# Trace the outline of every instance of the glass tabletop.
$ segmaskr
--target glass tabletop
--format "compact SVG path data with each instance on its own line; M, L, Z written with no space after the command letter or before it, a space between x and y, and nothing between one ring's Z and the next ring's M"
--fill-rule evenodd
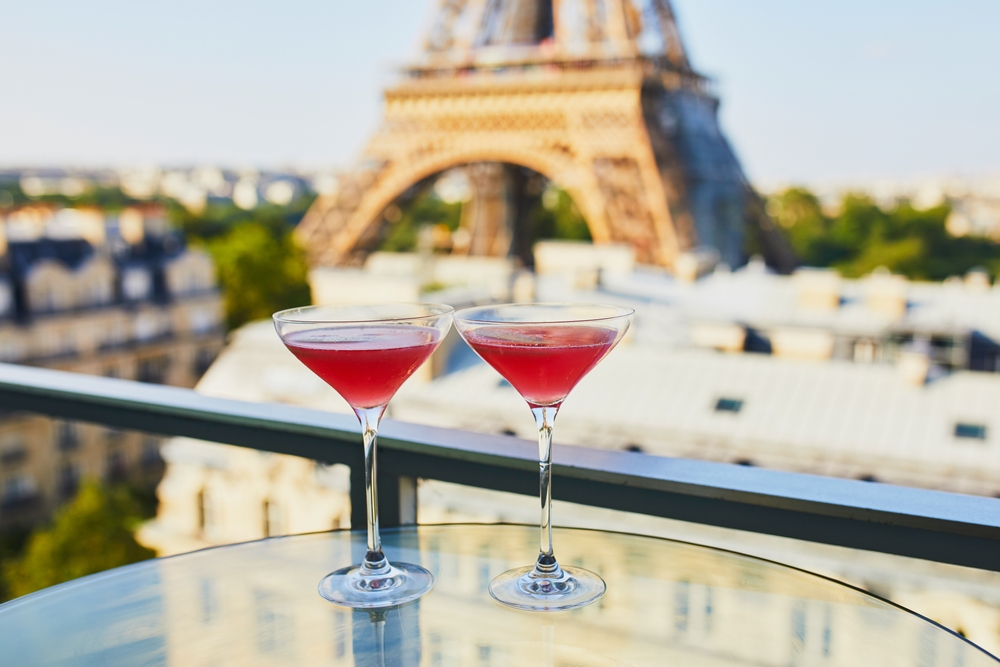
M360 559L366 546L364 533L346 531L263 540L141 563L54 587L0 606L0 664L24 667L35 665L168 665L188 667L273 665L480 667L524 666L557 667L680 665L687 667L746 665L970 667L998 664L995 659L969 642L919 616L843 584L785 566L729 552L667 540L598 531L555 529L559 561L600 572L609 587L601 601L579 610L549 614L515 611L495 603L486 592L489 579L513 566L530 564L537 553L537 528L505 525L451 525L413 527L382 531L387 557L427 566L437 579L433 591L417 602L377 613L338 608L318 597L316 584L327 572Z

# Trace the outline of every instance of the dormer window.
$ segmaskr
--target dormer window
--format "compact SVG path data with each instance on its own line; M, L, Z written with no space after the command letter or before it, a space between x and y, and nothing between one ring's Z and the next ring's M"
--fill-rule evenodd
M986 439L987 430L985 425L959 422L955 424L954 433L954 437L961 439L982 440Z
M134 268L125 270L122 275L122 294L125 300L130 301L139 301L147 299L151 295L152 282L151 275L146 269Z
M0 281L0 317L10 315L13 308L13 299L12 292L8 284Z
M718 399L714 407L714 412L727 413L731 413L735 414L741 411L743 404L743 400L741 399L723 397Z

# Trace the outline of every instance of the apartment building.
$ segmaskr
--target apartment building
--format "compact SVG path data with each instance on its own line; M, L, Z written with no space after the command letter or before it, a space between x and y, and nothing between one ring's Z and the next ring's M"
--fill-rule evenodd
M104 216L95 211L64 213L43 206L10 214L0 227L0 361L191 388L214 359L224 343L222 298L217 288L213 261L205 252L186 248L179 236L168 231L159 208L147 207ZM56 421L33 414L4 412L0 405L0 527L42 520L72 495L83 477L154 485L163 473L158 439L155 435L126 432L80 423Z

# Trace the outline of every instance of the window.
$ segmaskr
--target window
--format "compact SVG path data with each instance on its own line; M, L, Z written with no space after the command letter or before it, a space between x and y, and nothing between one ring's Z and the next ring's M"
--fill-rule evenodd
M162 458L160 452L160 440L154 437L149 436L144 439L142 446L141 465L145 468L150 468L159 467L162 463Z
M71 498L75 495L79 485L80 475L80 471L79 466L72 464L68 464L61 467L59 478L59 495L63 500L67 500Z
M170 355L158 355L139 360L137 377L138 381L142 382L158 384L165 384L170 364Z
M714 409L715 412L722 412L739 413L742 408L743 402L741 399L727 398L719 398L716 403Z
M0 362L15 362L20 360L24 355L24 351L23 346L20 341L6 338L0 339Z
M71 451L77 449L80 443L79 432L76 423L66 422L59 422L56 427L56 441L58 449L62 451Z
M263 504L264 532L265 537L277 536L286 534L286 529L284 523L284 516L279 504L267 499Z
M20 474L6 478L3 485L2 502L3 507L11 507L24 505L36 496L37 486L33 477L25 474Z
M219 319L216 313L213 309L202 308L193 310L189 316L189 326L191 331L197 334L201 334L213 331L219 326Z
M119 448L115 448L108 452L106 460L106 478L111 482L121 482L126 478L127 472L127 461L124 451Z
M103 338L101 338L100 349L113 349L125 345L127 341L128 335L125 324L121 322L115 322L105 327L102 332Z
M986 440L986 425L963 423L960 422L955 424L954 433L955 438Z
M28 457L28 452L24 442L19 437L15 436L6 438L0 446L0 464L7 466L12 466L22 462Z
M0 316L6 315L13 309L13 298L12 291L8 284L4 282L0 282Z
M132 268L124 271L122 275L121 289L124 299L128 301L138 301L146 299L150 296L152 287L152 278L150 274L147 270L140 268Z
M139 342L151 341L165 336L169 333L170 325L160 314L149 312L140 314L136 317L133 323L133 335L135 340Z
M216 356L214 349L210 348L202 348L197 351L193 369L195 377L200 378L209 368L214 361Z

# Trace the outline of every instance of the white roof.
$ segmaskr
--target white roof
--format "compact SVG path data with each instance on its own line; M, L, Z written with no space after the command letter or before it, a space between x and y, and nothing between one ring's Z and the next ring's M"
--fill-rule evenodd
M650 454L730 461L748 461L765 467L852 477L874 475L879 480L982 494L1000 493L1000 374L957 372L917 387L907 382L894 365L835 361L802 361L755 354L724 354L700 349L654 344L641 331L659 327L644 308L634 338L625 341L575 389L560 412L555 442L616 449L637 445ZM270 322L258 322L240 329L196 388L204 394L242 400L280 402L349 414L347 403L294 358L280 342ZM415 375L390 402L389 418L491 433L514 432L523 437L533 438L533 423L525 403L492 369L481 363L428 382ZM985 429L985 439L955 436L957 423ZM716 410L716 402L722 398L743 402L738 413Z
M799 303L799 287L794 276L778 276L749 265L737 272L718 271L691 283L678 282L664 272L646 269L627 274L609 274L602 279L602 287L594 291L579 291L563 276L539 277L538 300L553 301L567 300L612 301L632 304L643 318L674 322L683 329L690 322L707 321L741 323L757 327L793 327L814 328L857 335L874 335L892 328L923 331L977 331L1000 341L1000 287L968 285L957 279L939 283L905 282L905 293L909 306L901 318L897 319L872 310L865 302L871 279L839 279L840 307L828 310L803 308ZM652 333L665 342L686 343L686 336L681 332L669 337L665 329Z
M1000 375L960 371L920 387L906 383L893 366L833 361L797 361L752 354L729 355L699 350L652 349L646 345L620 346L575 389L559 413L555 442L618 449L634 444L651 454L722 460L748 460L767 467L857 477L871 474L881 480L978 493L1000 493ZM533 437L533 421L523 401L491 368L481 365L439 379L394 401L393 416L398 419L487 432L514 431L523 437ZM985 427L986 439L955 437L956 423ZM738 413L715 410L720 397L743 401Z

